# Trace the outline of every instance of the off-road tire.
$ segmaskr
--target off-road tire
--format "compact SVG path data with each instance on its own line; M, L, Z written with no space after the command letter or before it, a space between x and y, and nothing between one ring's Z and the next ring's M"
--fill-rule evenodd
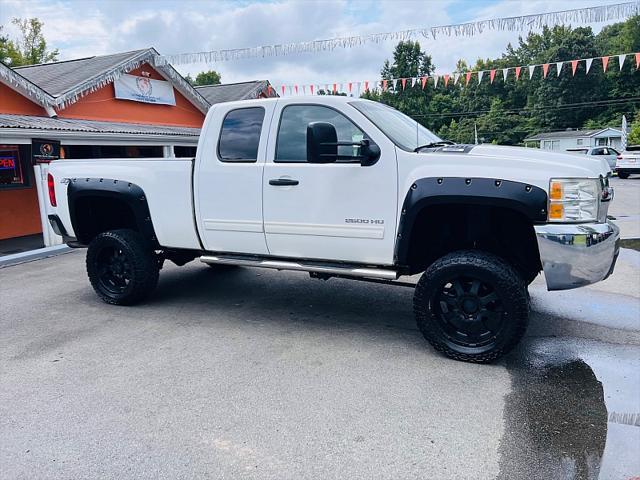
M529 302L526 284L515 268L498 256L486 252L470 250L453 252L435 261L423 274L416 287L414 297L414 312L418 326L424 337L435 349L456 360L477 363L490 363L512 350L518 343L524 334L528 325ZM472 343L465 345L463 341L453 341L451 333L443 323L450 312L442 315L441 294L450 285L449 280L458 276L465 278L479 278L482 284L492 286L498 299L493 305L499 305L503 310L499 317L501 326L493 341L490 335L488 344ZM456 295L452 297L446 294L448 301L459 302ZM482 297L476 297L480 300L476 307L482 305ZM444 309L449 308L445 302ZM464 291L465 295L472 293Z
M618 177L621 179L628 179L630 175L629 173L625 172L618 172Z
M154 290L158 281L160 266L156 255L151 245L136 231L125 229L104 232L96 236L89 245L86 260L87 272L91 283L98 296L106 303L116 305L130 305L140 302L149 296ZM106 263L105 257L110 255L110 252L115 252L125 267L129 280L122 282L127 285L120 286L121 290L116 292L117 288L109 288L104 273Z

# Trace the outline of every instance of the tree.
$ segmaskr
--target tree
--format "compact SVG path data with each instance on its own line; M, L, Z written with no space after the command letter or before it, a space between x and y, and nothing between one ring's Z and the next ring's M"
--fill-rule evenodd
M186 75L184 78L191 84L195 86L214 85L221 84L221 75L217 72L213 70L210 70L205 72L201 72L197 74L195 80L189 75Z
M620 71L617 54L640 51L640 15L636 15L623 22L607 26L596 36L590 27L556 26L519 38L517 45L508 44L499 58L478 59L475 64L459 60L453 73L461 76L456 84L450 80L446 85L441 74L436 88L433 78L424 90L420 84L411 87L411 77L433 76L433 66L429 55L421 50L418 42L398 42L392 60L385 61L381 70L382 78L388 81L387 91L365 92L363 97L388 104L411 116L443 138L461 142L474 142L474 124L484 141L508 144L521 144L526 137L537 132L586 127L603 128L608 125L618 125L622 114L633 119L640 110L640 103L631 101L625 102L620 100L635 98L640 90L640 70L636 69L634 58L628 56ZM511 68L505 81L502 76L502 68L519 66L537 65L532 78L525 66L517 81ZM584 60L580 62L574 76L569 60L594 58L588 74ZM480 83L476 72L467 86L465 72L485 71L485 76ZM610 56L609 69L603 72L601 56ZM543 77L541 64L550 64L547 76ZM408 78L403 89L400 79L395 84L390 80ZM564 62L558 76L556 62ZM493 82L489 81L491 70L495 70Z
M636 115L634 121L632 122L630 131L628 137L628 145L633 145L640 144L640 110Z
M1 52L9 57L13 66L29 65L57 61L59 53L58 49L50 50L48 49L46 40L42 32L43 23L37 18L22 19L14 18L11 22L17 26L20 31L20 38L16 42L7 39L3 39L6 52Z
M14 42L6 35L2 34L3 26L0 25L0 61L6 64L15 66L21 64L21 55L16 46Z

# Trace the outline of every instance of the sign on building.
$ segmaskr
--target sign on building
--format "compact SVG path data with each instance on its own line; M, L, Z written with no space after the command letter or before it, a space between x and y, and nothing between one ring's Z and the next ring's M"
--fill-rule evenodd
M37 139L32 139L32 156L34 164L47 163L60 158L60 141Z
M166 81L156 80L144 77L125 74L115 80L114 84L115 90L115 98L153 104L176 105L173 87L170 83Z

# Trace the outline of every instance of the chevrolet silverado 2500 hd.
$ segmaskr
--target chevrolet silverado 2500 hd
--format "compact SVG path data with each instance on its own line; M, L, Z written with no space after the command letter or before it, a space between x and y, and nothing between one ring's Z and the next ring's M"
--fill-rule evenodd
M438 350L457 360L491 362L514 347L525 332L529 309L527 286L542 270L549 290L570 289L605 279L613 269L618 250L619 229L607 221L607 211L613 192L608 183L606 162L532 149L490 145L452 145L400 112L379 103L344 97L321 96L254 100L217 104L209 110L201 134L195 159L119 159L63 160L52 162L48 176L52 226L73 247L88 247L86 262L88 276L95 291L106 303L126 305L141 301L153 291L164 259L180 265L197 258L210 266L237 265L309 272L315 278L337 277L393 283L405 275L423 274L415 287L414 310L418 325L426 339Z

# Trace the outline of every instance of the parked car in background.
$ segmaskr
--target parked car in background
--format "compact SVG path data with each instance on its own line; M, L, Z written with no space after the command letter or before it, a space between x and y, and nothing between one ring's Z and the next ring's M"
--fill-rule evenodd
M618 155L616 162L615 169L620 179L626 179L632 174L640 174L640 145L633 145L627 147L625 151Z
M567 149L566 151L573 154L581 154L599 156L605 159L613 172L616 166L616 160L620 153L612 147L604 146L600 146L598 147L587 147L575 148Z

